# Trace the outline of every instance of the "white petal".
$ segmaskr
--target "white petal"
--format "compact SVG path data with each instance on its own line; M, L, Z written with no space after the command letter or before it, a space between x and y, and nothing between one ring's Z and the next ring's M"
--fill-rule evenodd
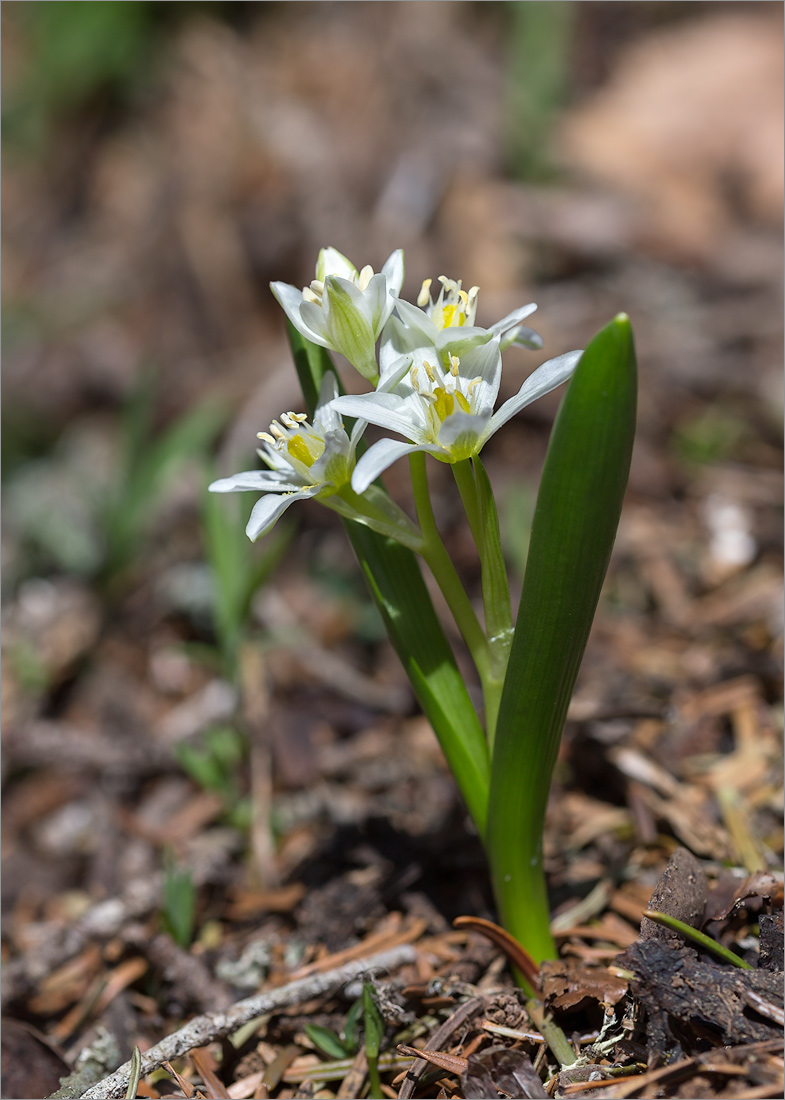
M479 449L479 441L483 436L489 420L489 416L467 414L460 409L446 418L439 431L438 439L440 444L447 450L455 450L457 442L462 441L461 449L467 452L456 457L468 457Z
M415 346L424 343L435 345L439 331L428 315L424 311L402 299L397 299L395 305L395 310L405 329L413 330L417 335L414 345L410 343L409 346ZM411 333L407 339L411 342Z
M495 333L505 333L510 329L517 326L528 316L535 312L537 308L536 303L530 303L513 311L497 322L490 326L490 330Z
M411 440L418 442L425 442L427 438L420 419L417 415L412 404L404 398L394 394L374 392L360 395L347 395L337 398L333 407L343 414L360 418L383 428L400 434Z
M319 308L312 303L305 303L301 292L291 285L280 282L274 282L270 284L272 292L284 310L289 320L304 337L322 346L329 347L321 333L324 323L320 321L316 329L311 324L308 316L303 317L301 310L301 305L312 305L315 311Z
M502 370L502 362L500 348L500 338L496 335L488 342L469 349L461 359L460 372L462 377L472 381L478 377L482 380L476 385L472 393L472 404L476 414L488 417L492 414L500 386Z
M310 481L317 484L327 483L342 484L348 481L349 470L350 440L346 433L342 428L326 432L325 437L325 449L322 454L310 467L308 474Z
M261 498L254 506L246 528L246 534L253 542L270 531L279 518L295 501L312 497L321 491L321 486L310 486L298 491L281 495L270 494Z
M359 441L364 433L368 425L367 421L358 418L354 423L351 433L350 440L349 459L352 461Z
M397 298L400 293L404 278L404 254L402 249L398 249L389 256L382 268L381 272L386 278L388 291Z
M333 350L337 350L328 326L323 307L313 302L303 301L300 307L299 320L290 318L295 327L307 338L321 346Z
M451 355L462 357L473 348L486 344L493 339L495 334L491 330L470 326L459 327L453 326L441 330L435 342L443 360Z
M395 300L387 293L386 280L382 274L376 274L370 280L366 289L362 292L370 312L371 324L375 338L379 335L392 310Z
M257 471L240 472L229 477L217 480L210 484L209 491L221 493L238 491L279 492L297 491L302 488L302 483L294 477L292 469L287 467L288 473Z
M380 377L376 388L377 392L390 392L403 379L411 367L413 359L411 354L405 354L388 359L380 354Z
M328 275L336 275L344 278L351 279L357 275L357 269L349 259L332 246L328 246L320 251L317 261L316 270L316 278L323 283Z
M543 347L543 339L537 332L525 326L519 326L503 334L502 351L511 344L521 347L537 350Z
M353 490L361 495L375 479L394 462L401 457L427 448L409 443L390 439L382 439L372 446L359 460L353 474L351 482Z
M327 304L327 316L332 346L343 354L366 379L375 381L378 376L375 352L376 335L373 329L370 304L360 290L347 280L331 276L326 279L323 301Z
M564 382L570 377L582 355L582 350L577 350L562 355L550 360L538 367L524 383L516 396L509 398L491 418L485 438L489 438L494 433L505 423L525 407L540 397L548 393Z
M337 378L332 371L326 371L321 384L314 415L314 424L318 424L325 432L342 428L340 415L331 404L339 394Z

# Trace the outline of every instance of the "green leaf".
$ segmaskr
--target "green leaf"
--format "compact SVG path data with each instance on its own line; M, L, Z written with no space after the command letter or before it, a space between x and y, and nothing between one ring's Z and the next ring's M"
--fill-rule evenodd
M384 1022L375 1000L372 983L366 982L363 986L362 998L363 1002L365 1033L365 1050L368 1063L369 1087L369 1095L377 1100L385 1095L382 1091L378 1068L378 1060L382 1041L384 1034Z
M369 1057L378 1058L384 1033L384 1022L375 1000L372 983L366 982L363 985L363 1005L365 1032L365 1049Z
M322 1026L313 1024L304 1024L304 1030L311 1041L318 1049L329 1057L338 1060L346 1058L350 1053L333 1030Z
M135 1045L130 1059L131 1067L129 1077L129 1083L125 1095L125 1100L133 1100L137 1096L137 1092L141 1076L141 1070L142 1064L140 1048Z
M363 1009L363 998L359 996L349 1009L342 1035L343 1041L346 1048L351 1056L356 1052L358 1044L358 1030L359 1022Z
M698 947L710 952L719 958L741 969L754 969L748 962L701 931L670 915L650 909L645 909L643 915L654 922L662 926L678 933Z
M170 859L165 873L162 918L163 925L177 944L184 949L188 948L192 941L195 920L196 890L189 870L180 868Z
M556 954L549 930L548 898L542 864L542 832L550 782L568 707L610 557L629 472L636 417L636 362L629 318L621 314L592 340L580 360L561 404L552 433L535 511L525 578L499 714L491 780L487 847L502 923L537 960Z
M480 833L484 833L487 812L490 763L486 739L452 652L435 611L416 558L410 550L358 523L344 520L346 529L373 597L381 613L387 632L409 678L421 707L434 729L462 795ZM312 415L324 372L333 368L328 352L307 341L289 324L289 337L308 412Z

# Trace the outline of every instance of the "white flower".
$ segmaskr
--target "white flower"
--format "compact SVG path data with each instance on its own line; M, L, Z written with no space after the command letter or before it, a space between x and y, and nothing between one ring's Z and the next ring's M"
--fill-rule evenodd
M254 506L246 530L248 537L254 540L269 532L285 510L297 500L319 497L329 498L350 482L356 445L366 425L356 422L350 438L344 430L340 416L331 403L338 394L337 380L332 373L327 373L322 383L313 423L308 422L306 414L288 412L270 425L270 431L258 434L264 445L258 452L270 469L266 471L257 470L239 473L212 483L208 488L214 492L254 491L266 493Z
M293 325L305 338L321 346L342 353L366 379L375 383L378 376L375 351L375 344L392 311L403 281L404 267L402 249L393 252L377 275L369 265L358 271L350 261L333 247L320 250L314 281L301 291L288 284L277 282L271 284L271 289Z
M468 292L463 290L460 283L440 275L441 288L435 301L431 298L430 289L432 280L428 279L423 283L415 306L399 298L395 304L395 313L383 337L384 344L391 345L398 354L424 346L435 347L447 367L451 355L461 355L471 347L488 342L500 335L502 351L512 343L535 349L542 347L542 341L537 333L520 323L537 309L536 304L530 303L517 309L486 329L475 325L479 287L474 286ZM389 361L389 346L384 358Z
M406 442L385 438L371 447L359 460L352 476L352 488L359 494L399 457L422 450L445 462L454 463L478 454L488 439L504 424L526 406L567 380L575 368L582 352L572 351L544 363L532 373L515 396L507 401L494 413L501 377L501 335L497 333L486 342L470 346L461 356L451 355L446 367L435 347L416 349L410 357L413 365L399 382L401 367L389 372L386 392L382 385L376 392L336 398L332 407L343 414L357 417L404 436Z

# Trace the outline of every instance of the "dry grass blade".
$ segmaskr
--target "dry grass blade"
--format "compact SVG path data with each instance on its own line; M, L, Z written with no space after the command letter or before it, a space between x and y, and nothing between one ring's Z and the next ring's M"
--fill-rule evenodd
M468 1059L442 1052L415 1048L400 1044L396 1047L400 1054L406 1055L425 1060L433 1065L452 1073L459 1075L463 1073L468 1066Z
M192 1051L190 1056L203 1082L210 1090L210 1100L230 1100L229 1093L214 1071L214 1060L211 1055L206 1049L199 1048Z
M187 1100L191 1100L202 1097L202 1094L197 1091L186 1078L182 1077L173 1067L169 1061L163 1063L163 1066L166 1070L176 1081Z
M461 1026L474 1015L485 1009L485 1000L479 996L466 1001L432 1034L431 1041L437 1048L447 1041L454 1033ZM415 1061L407 1071L399 1091L398 1100L411 1100L419 1078L426 1068L428 1063L422 1054L418 1052Z
M500 948L513 966L523 975L537 997L541 999L539 967L522 945L503 928L486 919L469 916L457 917L453 922L454 927L474 931L486 937Z

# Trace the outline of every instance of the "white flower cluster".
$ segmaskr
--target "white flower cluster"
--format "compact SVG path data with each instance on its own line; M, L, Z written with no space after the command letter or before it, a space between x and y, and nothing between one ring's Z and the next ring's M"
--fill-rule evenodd
M582 353L576 350L545 362L530 375L517 394L494 411L501 381L502 351L512 343L533 349L543 346L540 337L522 323L537 307L528 303L486 329L475 325L479 287L464 291L459 283L440 276L438 297L431 296L431 279L423 284L415 306L399 297L404 275L403 251L393 252L377 275L368 265L360 271L335 248L321 250L313 283L301 291L285 283L274 283L271 288L293 326L309 341L343 355L376 389L365 394L339 396L334 374L325 376L312 425L303 414L286 413L260 436L265 445L257 452L271 470L241 473L211 484L212 492L255 490L268 494L255 505L246 531L253 540L268 532L282 513L294 500L317 497L343 513L374 525L357 505L355 494L366 494L372 482L400 456L422 451L451 464L477 455L489 438L517 412L569 379ZM369 422L404 438L379 440L355 463L355 446ZM341 416L357 417L351 437L344 431Z

